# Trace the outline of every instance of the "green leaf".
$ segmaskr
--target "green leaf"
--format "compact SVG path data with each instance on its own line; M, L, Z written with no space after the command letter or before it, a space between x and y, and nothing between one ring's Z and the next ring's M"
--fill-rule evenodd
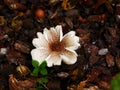
M45 60L40 64L40 68L44 68L48 65L47 64Z
M110 90L120 90L120 84L119 86L120 82L120 72L116 77L116 78L112 80L110 86Z
M42 68L40 71L41 74L43 75L47 75L48 73L47 69L46 68Z
M32 63L33 67L38 67L39 66L39 62L36 60L32 60Z
M33 76L37 76L39 72L39 68L34 68L33 72L30 74Z
M37 90L45 90L45 88L43 86L39 85L38 87L37 85Z
M48 81L48 78L46 77L42 77L37 80L39 83L45 83L45 85Z

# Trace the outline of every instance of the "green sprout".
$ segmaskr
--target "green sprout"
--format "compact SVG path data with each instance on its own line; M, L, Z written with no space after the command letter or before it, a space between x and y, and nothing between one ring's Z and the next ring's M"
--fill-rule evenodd
M111 82L110 86L110 90L120 90L120 84L119 86L120 82L120 72Z
M37 90L47 90L45 89L49 90L48 89L46 86L46 85L48 81L48 76L47 78L48 73L47 68L46 70L47 65L46 61L43 61L39 66L39 62L35 60L34 61L33 59L32 64L34 68L32 72L31 71L31 76L37 76L38 77L37 80L37 82L40 84L37 86ZM39 76L40 74L40 78Z

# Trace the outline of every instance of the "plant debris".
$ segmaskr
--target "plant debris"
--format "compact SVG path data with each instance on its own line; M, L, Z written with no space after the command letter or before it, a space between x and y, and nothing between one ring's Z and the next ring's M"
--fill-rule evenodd
M110 83L119 72L120 70L120 0L1 0L0 3L0 90L23 90L21 89L30 90L45 90L43 89L52 90L110 90L111 88ZM78 56L77 55L77 60L74 64L68 65L62 62L60 66L53 65L53 67L41 67L33 65L32 58L30 52L35 48L32 44L32 40L36 37L37 32L44 33L43 29L58 26L56 25L61 25L63 32L63 36L69 32L74 31L79 39L80 46L82 47L75 50ZM32 71L35 75L31 75ZM114 85L114 82L111 84Z

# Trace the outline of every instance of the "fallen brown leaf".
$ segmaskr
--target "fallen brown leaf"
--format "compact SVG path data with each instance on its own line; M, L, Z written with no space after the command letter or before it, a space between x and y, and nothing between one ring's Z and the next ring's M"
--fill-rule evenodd
M31 80L27 80L21 81L23 80L18 80L12 75L10 75L9 80L9 86L10 90L32 90L30 89L35 90L36 90L35 85L36 87L36 82Z

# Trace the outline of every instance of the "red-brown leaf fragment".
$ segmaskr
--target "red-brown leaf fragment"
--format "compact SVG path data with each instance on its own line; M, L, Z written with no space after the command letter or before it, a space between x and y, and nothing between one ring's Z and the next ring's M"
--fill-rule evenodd
M88 30L78 29L80 30L75 31L77 32L79 37L80 37L80 40L81 44L84 44L89 42L90 40L90 34Z
M109 54L106 54L106 60L108 67L110 67L114 66L115 62L114 63L114 58L111 54L107 53Z
M106 27L106 28L109 32L112 37L114 38L118 38L117 35L117 31L119 31L115 28Z
M84 86L86 85L87 80L83 80L85 81L82 81L78 84L77 89L78 90L84 90Z
M98 61L99 57L94 55L92 55L89 57L89 61L90 65L92 65L96 63Z
M118 68L120 69L120 56L116 57L116 63Z
M87 80L93 82L91 81L96 82L100 79L98 77L102 72L102 70L100 69L96 69L92 70L90 74L87 75Z
M27 55L30 51L30 49L29 45L23 42L19 41L17 41L14 45L15 49L23 53L27 53Z
M109 90L110 88L110 84L107 82L101 80L101 81L98 82L100 86L104 87L105 90Z
M87 19L86 17L86 22L99 22L103 23L105 20L107 16L105 15L107 14L102 14L100 15L90 15Z
M73 71L71 74L71 78L73 81L76 80L79 74L78 72L78 68L74 70Z

